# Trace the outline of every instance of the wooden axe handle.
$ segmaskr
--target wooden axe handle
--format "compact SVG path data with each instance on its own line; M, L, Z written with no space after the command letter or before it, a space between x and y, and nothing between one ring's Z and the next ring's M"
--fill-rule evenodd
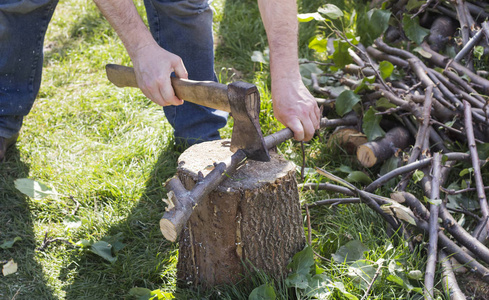
M228 112L231 112L231 110L228 98L228 89L226 85L212 81L197 81L175 78L177 77L171 77L171 82L176 95L180 99L204 106ZM114 64L106 64L106 71L108 79L114 84L119 87L138 87L134 70L133 68Z

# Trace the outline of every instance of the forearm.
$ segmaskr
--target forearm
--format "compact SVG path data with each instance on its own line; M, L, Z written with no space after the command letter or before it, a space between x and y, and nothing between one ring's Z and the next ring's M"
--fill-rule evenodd
M146 46L156 44L150 32L140 17L132 0L93 0L99 9L117 33L126 48L130 57L134 58L138 50Z
M258 0L260 11L267 35L270 51L270 68L272 76L272 81L277 80L300 76L298 64L298 31L297 8L296 0Z

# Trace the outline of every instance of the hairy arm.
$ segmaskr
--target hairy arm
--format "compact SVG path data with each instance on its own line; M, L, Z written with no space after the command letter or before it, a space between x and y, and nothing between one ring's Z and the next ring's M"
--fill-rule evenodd
M162 106L183 104L183 100L178 99L175 95L170 80L170 73L175 72L176 76L182 78L188 78L187 72L181 58L163 49L156 43L148 29L140 17L132 0L94 0L96 5L117 33L124 45L133 63L138 84L143 93L154 102Z
M297 9L296 0L258 0L260 11L267 35L270 51L270 65L272 84L272 92L274 112L276 118L283 124L291 129L294 133L294 139L301 141L305 141L309 140L313 137L315 130L319 128L320 120L320 112L315 99L304 85L299 71L298 58L298 32Z

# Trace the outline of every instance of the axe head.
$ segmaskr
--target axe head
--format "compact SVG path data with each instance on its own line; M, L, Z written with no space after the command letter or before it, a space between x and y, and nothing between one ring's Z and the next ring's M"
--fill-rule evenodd
M248 158L259 161L270 161L270 156L263 137L259 123L260 101L260 97L256 86L252 84L243 82L234 82L228 86L228 97L231 109L231 114L234 120L234 123L231 142L231 151L235 152L240 149L245 152Z

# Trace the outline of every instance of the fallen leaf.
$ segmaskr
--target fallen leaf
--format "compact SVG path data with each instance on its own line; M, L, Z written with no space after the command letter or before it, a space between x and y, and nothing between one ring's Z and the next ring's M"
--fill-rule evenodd
M8 261L3 267L2 272L4 276L7 276L16 273L18 268L16 263L12 260Z

